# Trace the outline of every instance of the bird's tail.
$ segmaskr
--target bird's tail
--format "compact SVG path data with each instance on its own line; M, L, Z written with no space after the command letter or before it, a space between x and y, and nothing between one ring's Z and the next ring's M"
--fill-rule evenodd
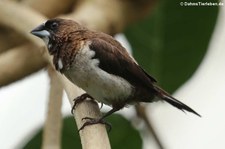
M173 97L168 93L162 89L157 86L154 86L155 90L157 91L158 95L157 94L158 98L159 98L163 100L177 108L183 111L183 112L187 111L195 114L200 117L202 116L199 114L191 108L183 103L179 101Z

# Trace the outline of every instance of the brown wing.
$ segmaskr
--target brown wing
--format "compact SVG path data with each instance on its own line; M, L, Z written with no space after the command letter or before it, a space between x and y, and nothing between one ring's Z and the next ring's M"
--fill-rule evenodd
M153 87L152 83L156 82L156 80L145 72L139 65L135 63L133 59L132 59L124 48L115 40L111 37L109 36L105 37L105 35L103 36L97 36L91 39L90 49L95 51L96 54L95 54L94 58L96 58L100 60L100 62L99 67L105 71L111 74L124 78L133 85L145 87L152 89Z

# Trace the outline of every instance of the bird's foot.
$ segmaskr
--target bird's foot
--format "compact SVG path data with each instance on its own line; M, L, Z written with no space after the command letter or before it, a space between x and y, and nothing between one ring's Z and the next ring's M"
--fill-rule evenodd
M112 128L111 124L107 122L105 122L102 118L98 119L96 119L88 117L85 117L81 119L83 120L87 120L78 131L79 131L83 129L87 126L97 124L103 124L107 126L108 127L108 131L110 132Z
M76 105L77 105L82 102L88 98L92 101L94 101L94 98L89 95L90 94L85 93L77 97L73 100L74 102L73 106L72 107L71 112L73 115L73 111L75 110Z

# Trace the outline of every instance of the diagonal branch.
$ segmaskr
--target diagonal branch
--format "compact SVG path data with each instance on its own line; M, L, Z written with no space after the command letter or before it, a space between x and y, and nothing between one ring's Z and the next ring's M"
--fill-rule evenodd
M10 83L12 83L20 79L24 76L28 75L39 70L44 67L47 63L42 57L40 51L38 48L34 48L34 45L30 44L27 44L22 46L14 48L5 52L1 54L0 55L0 65L1 69L0 76L0 87L7 85ZM25 72L23 68L27 68Z

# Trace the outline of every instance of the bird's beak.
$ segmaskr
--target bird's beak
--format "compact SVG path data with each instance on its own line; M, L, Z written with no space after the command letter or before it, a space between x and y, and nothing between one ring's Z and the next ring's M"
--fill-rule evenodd
M42 24L38 26L31 31L31 35L32 34L43 39L43 38L50 37L50 33L46 30L45 31L45 27L44 24Z

